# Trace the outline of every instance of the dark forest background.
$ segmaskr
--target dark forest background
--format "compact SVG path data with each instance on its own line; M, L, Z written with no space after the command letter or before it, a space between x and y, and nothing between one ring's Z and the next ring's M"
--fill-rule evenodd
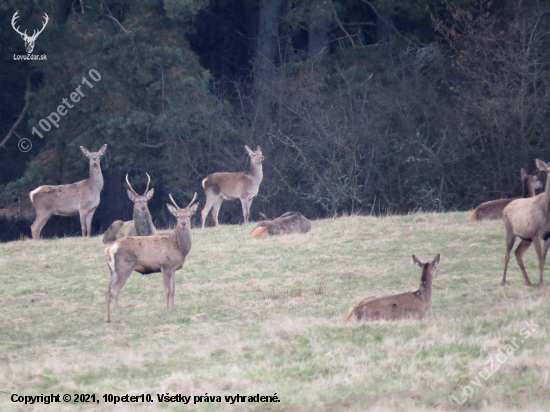
M252 219L257 220L260 211L273 218L287 211L300 211L309 218L328 217L343 213L404 213L415 210L432 211L467 210L486 200L521 195L520 167L532 172L536 156L550 162L550 147L547 142L550 114L550 1L488 0L95 0L0 0L0 241L29 236L34 212L27 193L39 185L72 183L88 177L88 161L79 150L80 144L95 152L106 142L109 150L101 161L105 184L93 224L94 233L103 232L114 219L131 220L132 205L127 196L124 179L127 172L136 191L143 191L148 171L156 194L148 205L158 228L172 223L164 205L170 192L181 203L187 203L196 190L204 206L201 180L212 172L248 170L249 164L244 145L263 147L264 179L252 208ZM86 96L60 120L59 127L38 137L30 132L82 83L83 76L93 83L95 89L82 88ZM9 23L18 9L21 29L30 32L41 27L44 13L49 15L48 25L38 38L33 54L47 54L47 61L15 61L13 55L26 54L23 41ZM53 217L44 228L43 237L80 234L79 218ZM243 220L239 202L224 202L219 221L234 224ZM24 154L17 146L21 138L31 139L32 149ZM102 74L98 83L89 78L91 68Z

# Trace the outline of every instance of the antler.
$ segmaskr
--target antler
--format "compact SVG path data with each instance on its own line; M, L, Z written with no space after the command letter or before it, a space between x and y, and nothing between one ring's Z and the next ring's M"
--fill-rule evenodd
M197 197L197 193L195 192L194 196L190 203L188 204L187 209L194 203ZM171 194L169 194L169 197L174 205L175 206L179 209L181 209L177 204L173 198Z
M177 204L173 198L171 194L169 194L169 197L172 202L176 208L177 207L179 209L181 209Z
M197 193L195 191L193 199L191 201L187 207L188 208L194 203L197 197Z
M150 183L151 181L151 179L148 173L146 171L147 178L148 176L148 181L147 186L144 192L144 195L148 192Z
M36 39L40 33L44 30L49 20L48 14L44 13L45 20L43 24L43 27L39 30L38 31L36 30L33 31L33 35L31 36L30 37L31 40L36 40Z
M13 16L12 19L11 23L13 28L16 32L22 36L27 36L26 33L26 29L25 32L23 33L19 31L19 27L16 28L15 24L18 17L18 11L16 11Z
M128 176L128 172L126 175L126 181L131 191L137 196L139 196L137 192L134 190L129 181Z

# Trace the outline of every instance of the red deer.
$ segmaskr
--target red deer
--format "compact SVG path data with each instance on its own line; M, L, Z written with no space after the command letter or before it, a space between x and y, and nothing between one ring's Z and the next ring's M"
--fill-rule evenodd
M415 319L421 319L428 315L431 315L431 297L433 277L437 274L437 266L440 260L440 255L438 254L431 263L422 263L416 256L412 256L415 264L422 268L422 274L420 286L418 290L414 292L408 292L396 295L377 298L371 297L362 300L350 313L345 321L347 323L357 320L390 320L414 318Z
M257 237L279 235L283 234L306 233L310 231L311 227L311 223L301 214L297 212L288 212L277 218L271 221L264 215L259 213L263 220L254 228L250 234L250 237Z
M106 321L110 323L110 301L113 297L117 319L119 313L118 294L133 271L139 272L144 275L152 273L162 273L166 298L166 308L167 314L173 312L174 306L175 280L175 272L183 267L185 260L191 249L192 243L190 223L191 216L197 211L198 204L193 204L197 197L196 193L187 208L180 208L174 200L171 194L169 196L174 206L167 204L170 213L177 218L177 224L173 234L165 234L150 236L132 236L119 239L105 249L105 253L111 276L110 283L106 293L107 317Z
M85 147L80 146L81 151L90 159L90 176L88 179L72 184L52 186L48 185L44 185L37 188L30 192L30 199L36 211L36 218L31 226L32 238L39 239L41 231L48 220L52 215L68 216L72 215L79 214L81 224L82 236L91 236L91 224L93 216L100 202L100 194L103 188L104 183L100 165L100 159L106 151L107 145L105 143L98 152L90 153Z
M202 223L202 228L204 228L206 219L209 212L212 208L212 216L216 226L219 226L218 215L223 200L233 200L240 199L242 206L245 224L249 222L250 209L253 199L257 196L260 184L263 178L262 162L264 159L260 145L257 147L256 151L252 151L247 145L245 147L251 159L250 166L250 172L228 173L214 173L205 178L202 182L206 197L206 203L201 213Z
M506 249L505 262L502 285L506 285L506 272L510 257L510 252L514 245L517 235L522 239L515 252L516 259L521 270L527 287L532 285L527 275L523 262L523 255L532 242L538 257L540 274L539 280L538 284L539 288L543 287L543 271L548 249L550 245L550 179L548 176L550 169L550 165L536 158L536 164L539 170L547 172L547 178L545 191L532 198L515 200L506 207L503 212L503 218L506 231ZM545 241L541 247L541 237Z
M127 192L130 199L134 204L133 215L133 220L124 222L120 220L114 221L105 233L103 237L103 243L107 244L126 236L148 236L156 234L156 229L153 223L151 215L148 208L147 203L152 197L154 193L154 188L149 190L151 179L147 172L148 182L143 195L139 195L132 187L128 179L128 173L126 176L126 182L130 188Z
M501 219L503 216L503 211L506 206L516 199L522 199L519 197L517 198L501 199L485 202L476 207L469 218L471 221L480 220ZM539 189L542 185L538 178L540 170L535 170L531 175L527 175L523 167L520 172L523 190L523 198L535 197L535 189Z

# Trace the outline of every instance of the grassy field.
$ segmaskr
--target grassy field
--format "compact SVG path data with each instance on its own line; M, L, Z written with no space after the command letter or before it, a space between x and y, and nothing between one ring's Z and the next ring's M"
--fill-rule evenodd
M193 230L193 247L183 268L176 275L175 314L166 318L162 276L133 274L120 293L120 322L105 323L105 293L110 278L100 237L0 243L0 411L54 411L93 410L101 411L160 410L304 411L519 410L550 410L550 308L548 291L526 286L513 256L508 276L509 286L500 287L505 252L503 222L469 222L467 212L383 217L353 216L312 222L310 234L249 239L252 224ZM434 279L432 305L435 318L428 321L369 322L346 325L342 323L351 308L365 296L394 294L418 289L421 271L410 258L413 253L426 263L441 253L439 275ZM76 394L94 394L99 403L59 403L55 405L12 403L11 395ZM151 395L153 401L136 404L105 402L103 395ZM526 268L533 284L538 280L538 264L533 247L525 254ZM158 402L157 394L191 396L189 404ZM195 396L219 396L222 402L201 402L193 405ZM277 397L280 402L248 402L256 395ZM247 395L246 402L227 403L224 396ZM544 281L550 286L550 273Z

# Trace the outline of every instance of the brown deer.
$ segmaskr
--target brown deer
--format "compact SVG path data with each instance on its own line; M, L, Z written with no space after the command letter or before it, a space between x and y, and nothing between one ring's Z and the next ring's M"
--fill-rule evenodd
M80 146L81 151L89 158L90 163L90 176L88 179L72 184L52 186L48 185L44 185L37 188L30 192L30 199L36 211L36 218L31 226L32 238L39 239L41 231L48 220L52 215L68 216L72 215L79 214L81 224L82 236L91 236L91 224L93 216L100 202L100 194L103 188L104 183L100 165L100 158L105 154L108 144L104 144L98 152L89 152L85 147Z
M148 182L143 195L139 195L132 187L128 178L128 173L126 176L126 182L130 188L127 192L130 199L134 204L133 215L133 220L124 222L120 220L114 221L105 233L103 237L103 243L107 244L126 236L146 236L155 235L157 232L152 220L152 217L148 208L147 203L152 197L154 193L154 188L149 190L151 179L147 172Z
M506 249L505 262L502 285L506 285L506 272L510 257L510 252L514 245L517 235L522 239L515 252L516 259L521 270L527 287L532 285L527 275L523 262L523 255L532 242L538 257L540 274L539 280L538 284L539 288L543 287L543 271L548 249L550 245L550 179L547 175L550 171L550 165L536 158L536 166L542 171L546 171L547 177L545 191L532 198L515 200L506 207L503 212L503 218L506 231ZM541 237L545 241L541 246Z
M267 219L267 217L260 212L260 216L264 220L255 227L250 234L250 237L261 237L270 235L271 236L275 235L299 233L306 233L310 231L311 227L311 223L301 214L297 212L287 212L278 218L271 220Z
M470 221L482 220L501 219L503 216L503 211L506 206L516 199L521 199L521 197L516 197L518 198L501 199L485 202L476 207L469 218ZM535 170L531 175L527 175L523 167L520 172L523 190L523 198L535 197L535 189L538 189L543 186L538 177L540 170Z
M183 267L185 260L191 249L192 243L190 223L191 216L197 211L198 204L193 204L197 197L196 193L187 208L180 208L174 200L171 194L169 196L174 206L167 204L169 210L177 219L177 224L173 234L165 234L150 236L132 236L119 239L105 249L105 253L111 276L110 283L106 293L107 317L106 321L110 323L110 301L113 297L117 319L119 313L118 294L133 271L143 274L158 273L163 273L167 315L174 310L175 272Z
M418 290L414 292L408 292L396 295L377 298L371 297L362 300L350 313L345 321L347 323L357 320L390 320L414 318L415 319L421 319L428 315L431 315L431 297L433 277L438 273L437 266L440 260L440 254L438 254L431 263L422 263L416 256L412 256L415 264L422 268L422 274L420 286Z
M240 199L242 206L245 224L249 222L250 209L253 199L257 196L260 184L263 178L262 162L264 159L260 145L257 147L256 151L252 151L247 145L245 147L250 157L250 172L226 173L214 173L206 177L202 182L206 197L206 203L201 213L202 225L204 229L206 219L209 212L212 208L212 216L216 226L219 226L218 215L223 200L233 200Z

